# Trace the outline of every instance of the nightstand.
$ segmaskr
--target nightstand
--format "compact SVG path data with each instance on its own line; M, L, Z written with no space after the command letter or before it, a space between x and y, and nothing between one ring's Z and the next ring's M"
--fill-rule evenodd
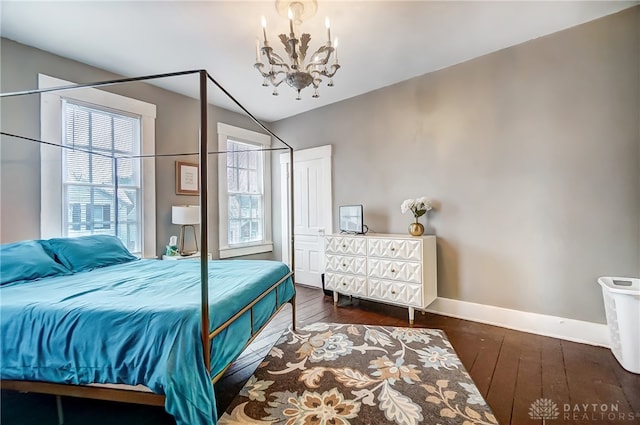
M198 252L196 253L191 255L185 256L175 255L177 256L172 256L162 255L162 260L188 260L199 259L201 258L201 254L202 253ZM208 259L210 260L212 259L212 255L210 252L208 255Z

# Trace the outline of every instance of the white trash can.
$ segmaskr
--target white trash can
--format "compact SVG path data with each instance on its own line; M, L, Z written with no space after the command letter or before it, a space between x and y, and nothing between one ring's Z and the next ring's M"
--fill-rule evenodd
M608 277L599 277L598 282L602 288L607 322L610 334L612 352L623 368L633 373L640 374L640 279L636 278Z

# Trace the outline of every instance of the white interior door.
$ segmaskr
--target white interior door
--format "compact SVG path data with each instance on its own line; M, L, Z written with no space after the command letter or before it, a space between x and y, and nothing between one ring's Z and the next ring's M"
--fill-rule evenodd
M293 201L294 209L294 242L295 282L311 286L321 287L321 275L324 271L324 234L332 231L332 213L331 164L331 145L298 151L294 151L293 183L294 191ZM281 161L282 176L288 176L282 179L283 183L282 189L283 211L288 210L289 196L288 168L289 154L281 154ZM288 263L290 257L289 248L289 229L287 224L283 222L283 261ZM283 214L283 219L287 219L287 215Z

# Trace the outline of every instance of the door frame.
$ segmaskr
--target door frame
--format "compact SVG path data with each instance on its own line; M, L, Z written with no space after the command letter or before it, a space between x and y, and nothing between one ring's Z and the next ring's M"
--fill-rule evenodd
M291 244L285 242L290 240L290 235L292 233L290 215L294 208L289 208L291 197L290 190L291 188L289 170L290 154L280 154L280 171L281 215L282 250L281 261L291 267L293 254L290 250ZM302 161L318 159L323 159L322 165L324 168L325 181L323 183L327 189L328 193L328 207L330 212L327 217L325 234L331 234L333 231L333 211L332 170L331 163L332 149L332 145L325 145L317 147L300 150L294 150L293 154L294 166L297 161Z

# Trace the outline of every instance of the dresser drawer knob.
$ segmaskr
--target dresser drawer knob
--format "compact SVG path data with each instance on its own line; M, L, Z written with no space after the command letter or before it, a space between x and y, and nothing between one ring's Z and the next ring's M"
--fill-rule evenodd
M346 264L344 263L341 265L344 267L346 267Z
M397 271L395 269L391 269L391 272L394 273Z
M395 251L395 247L391 247L391 251Z
M345 248L346 248L346 244L343 244L342 247Z
M395 295L397 293L395 292L397 291L393 290L392 289L391 294Z
M342 285L344 286L348 285L344 282L342 282Z

